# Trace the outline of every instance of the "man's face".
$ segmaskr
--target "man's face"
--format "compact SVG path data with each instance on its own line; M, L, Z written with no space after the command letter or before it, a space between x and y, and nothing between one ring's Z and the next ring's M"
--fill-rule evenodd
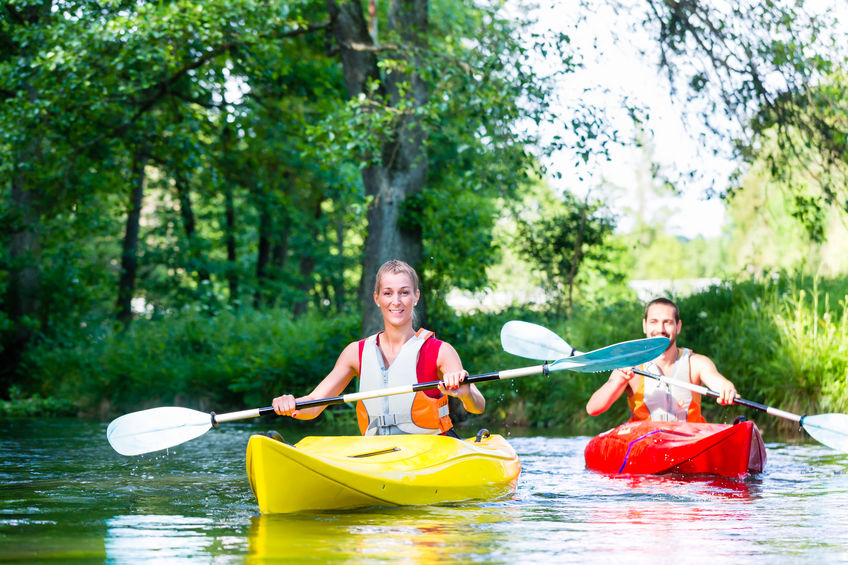
M646 337L667 337L670 341L669 347L676 345L676 337L680 332L682 325L680 321L675 320L674 308L668 305L662 304L654 304L647 310L647 315L643 321L643 327Z

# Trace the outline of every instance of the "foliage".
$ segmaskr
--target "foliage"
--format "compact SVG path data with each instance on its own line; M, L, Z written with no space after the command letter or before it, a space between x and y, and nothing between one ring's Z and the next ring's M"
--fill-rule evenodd
M830 73L831 62L819 61L823 75L814 85L799 92L786 93L777 103L763 107L752 123L759 142L758 146L749 152L749 158L767 163L769 176L791 202L789 210L794 218L806 229L807 235L812 241L820 243L824 240L830 211L835 210L843 215L848 213L848 192L845 188L848 183L848 136L844 133L848 127L848 79L845 68ZM847 55L840 63L848 61Z
M414 66L430 93L424 104L410 107L402 94L410 85L398 82L399 91L348 98L343 67L330 34L326 2L228 0L203 7L181 1L162 3L67 2L63 4L12 2L3 8L0 61L0 215L4 220L0 238L1 347L7 355L37 341L51 344L88 339L110 330L118 296L132 296L136 316L168 317L185 307L215 313L244 307L283 308L298 316L311 309L338 315L360 307L353 299L362 273L364 241L376 226L366 227L366 212L375 200L366 194L362 169L390 159L376 150L392 135L403 140L409 131L394 131L410 112L428 133L428 190L403 203L403 223L420 237L426 258L420 266L429 300L444 307L443 296L451 287L478 288L486 284L486 267L494 262L490 233L501 203L512 199L536 164L526 147L536 141L515 123L547 119L545 80L533 73L519 22L496 5L431 1L432 21L425 43L410 55L393 34L380 37L377 52L384 77ZM27 374L5 356L0 391L14 382L28 389ZM137 244L129 244L134 192L142 189ZM545 39L547 49L567 49L567 37ZM128 283L123 259L129 257L139 265ZM16 291L23 285L33 300L25 303ZM563 52L564 72L571 68L570 56ZM32 340L20 342L21 329Z
M728 264L726 248L728 240L724 238L705 238L701 236L690 239L672 236L665 233L655 233L647 240L636 231L626 234L616 234L615 240L628 251L625 257L623 266L628 273L630 279L637 280L665 279L674 280L700 278L711 278L728 276L739 271Z
M843 331L846 323L848 283L845 279L820 279L798 276L778 276L758 282L751 281L720 287L680 302L686 338L696 350L702 351L714 359L721 372L733 380L741 394L747 398L801 414L837 411L845 411L848 405L844 384L848 368L848 348ZM755 414L753 418L766 425L790 430L795 426L785 421L764 420L764 416ZM694 329L687 331L685 320L694 320ZM723 408L713 408L707 415L729 411Z
M244 310L237 313L223 312L214 317L191 309L160 319L139 321L126 332L111 332L97 339L64 347L43 346L33 349L28 356L28 367L34 376L36 393L72 400L81 412L106 417L117 413L165 404L187 405L207 410L269 405L272 397L288 391L306 394L330 370L339 352L358 335L358 319L352 316L329 318L309 314L294 321L286 310Z
M35 417L50 417L75 415L74 403L68 398L47 397L43 398L37 394L27 397L22 396L20 389L14 387L9 392L10 400L0 400L0 418Z
M642 21L657 41L661 65L668 71L671 83L687 93L687 100L721 145L713 146L715 152L729 153L750 163L760 159L769 163L768 173L794 202L793 213L804 225L812 239L820 241L823 235L823 210L833 205L842 210L847 196L845 179L848 172L848 139L845 134L848 115L845 72L848 53L844 39L844 24L831 9L814 2L790 1L719 4L708 2L670 2L647 0ZM797 171L809 171L811 183L795 183Z
M733 272L744 273L744 276L760 276L771 271L793 271L817 274L824 276L835 276L848 270L846 240L848 228L843 214L832 205L818 209L816 223L822 231L816 238L809 234L809 223L798 221L797 214L802 208L810 212L811 208L798 207L797 201L783 190L770 171L771 166L764 156L752 164L740 187L728 200L728 214L732 221L730 237L730 266ZM815 181L808 171L798 170L793 176L797 191L804 191L809 197L813 197ZM764 151L770 151L776 144L773 140ZM770 245L762 245L762 241L768 241Z
M593 271L605 278L615 281L623 280L623 275L611 260L611 251L607 244L615 224L614 220L600 203L587 200L580 203L574 195L567 192L562 195L562 200L543 204L533 218L526 214L518 219L519 237L518 246L545 275L543 287L561 313L570 315L573 302L573 290L577 282L577 277L585 271Z

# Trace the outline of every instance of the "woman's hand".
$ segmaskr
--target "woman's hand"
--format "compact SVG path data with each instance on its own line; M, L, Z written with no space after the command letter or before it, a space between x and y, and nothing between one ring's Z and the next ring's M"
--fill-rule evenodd
M469 376L467 370L460 370L458 371L448 372L443 374L442 381L438 387L441 393L445 395L453 396L460 399L463 405L468 412L474 414L481 414L485 409L485 399L473 383L462 382Z
M463 382L469 374L464 368L463 370L446 373L443 375L442 380L438 387L441 393L460 398L468 397L470 393L469 386Z
M278 415L295 417L297 416L296 405L296 400L294 396L290 394L284 394L284 395L274 398L272 402L272 406Z

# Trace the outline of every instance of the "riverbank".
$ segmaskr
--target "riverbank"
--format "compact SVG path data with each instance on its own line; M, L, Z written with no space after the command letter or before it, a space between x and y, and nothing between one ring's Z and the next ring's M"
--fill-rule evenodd
M328 319L315 315L292 320L285 311L242 311L210 315L188 311L167 318L137 320L127 332L103 329L80 343L44 344L29 353L30 386L14 390L10 401L0 403L0 416L66 414L106 420L120 414L154 406L177 405L218 412L268 405L275 395L287 391L305 394L330 370L345 344L359 338L359 319L352 315ZM680 344L709 355L745 398L799 413L844 412L848 409L848 287L847 280L775 279L764 281L726 282L678 299L683 325ZM439 337L453 343L472 375L533 364L503 352L498 337L505 321L520 319L545 325L578 349L586 350L641 337L642 305L636 301L578 306L569 320L543 310L512 307L496 312L459 315L431 322ZM604 415L591 419L584 411L585 402L606 376L599 374L557 373L548 378L529 377L480 385L489 402L486 413L472 420L481 427L564 428L591 435L609 428L628 417L623 400ZM764 428L791 428L792 424L736 407L720 407L707 399L704 412L710 421L730 421L741 412ZM352 416L352 406L327 409L322 419L345 421Z

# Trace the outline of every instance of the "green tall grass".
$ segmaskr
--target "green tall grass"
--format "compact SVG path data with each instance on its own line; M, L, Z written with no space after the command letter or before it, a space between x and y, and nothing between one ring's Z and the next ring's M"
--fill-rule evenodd
M728 282L686 297L676 297L684 324L678 343L710 357L724 375L733 381L742 397L801 414L848 412L848 279L820 280L807 277L777 277L759 281ZM515 309L503 313L463 317L460 325L472 331L451 332L450 337L469 369L492 370L522 366L531 363L501 353L497 336L501 324L510 319L522 319L543 324L580 350L588 350L626 340L643 337L641 324L643 305L635 301L583 305L567 320L543 312ZM585 411L585 404L593 392L607 379L609 373L589 374L562 372L546 377L528 377L507 382L480 385L490 402L487 417L495 420L491 425L557 428L569 433L594 434L630 418L624 397L606 413L592 418ZM741 415L758 422L761 427L787 433L797 432L797 424L739 406L724 407L705 397L702 409L708 421L729 422Z

